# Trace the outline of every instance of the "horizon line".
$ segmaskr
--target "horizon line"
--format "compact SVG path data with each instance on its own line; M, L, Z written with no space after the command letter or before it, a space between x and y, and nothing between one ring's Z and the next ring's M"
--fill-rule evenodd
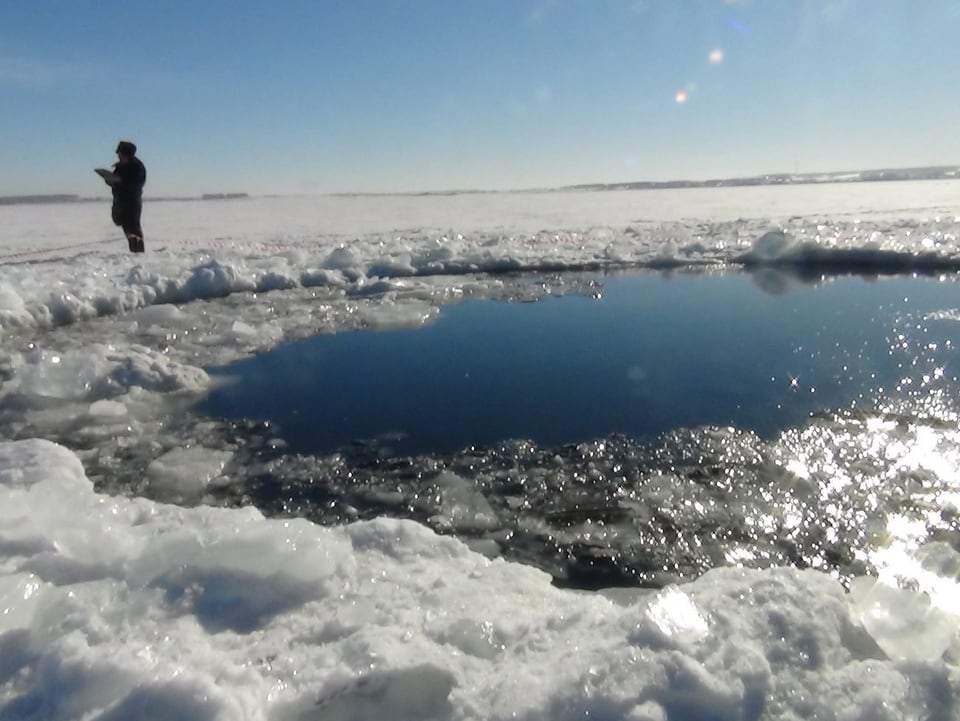
M622 190L687 189L710 187L738 187L763 185L822 184L853 182L883 182L960 179L960 163L925 166L905 166L849 170L764 173L750 175L712 178L700 180L688 179L615 181L611 182L598 181L555 186L525 187L503 189L481 188L467 188L435 190L336 191L318 192L206 192L189 195L162 195L144 197L148 201L205 200L209 201L246 199L252 197L283 197L316 196L350 197L355 196L422 196L545 192L598 189ZM110 200L110 196L86 196L75 193L55 193L34 193L0 196L0 204L56 202L94 202ZM913 177L882 177L890 173L912 173L941 174ZM843 176L867 176L847 179Z

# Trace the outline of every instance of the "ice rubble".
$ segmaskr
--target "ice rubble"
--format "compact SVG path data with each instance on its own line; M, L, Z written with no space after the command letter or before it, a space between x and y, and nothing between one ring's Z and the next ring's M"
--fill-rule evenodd
M942 617L927 619L920 596L902 591L891 605L876 594L852 606L839 584L815 571L719 569L685 586L613 596L556 589L540 571L475 554L460 542L410 522L380 520L327 529L301 520L268 520L252 509L185 508L94 493L76 456L47 440L0 443L0 717L61 719L181 718L204 719L355 719L376 717L461 719L704 718L926 718L943 712L960 680L957 669L921 643L926 629L943 639ZM898 640L899 628L883 631L875 621L883 605L891 612L910 611L913 644ZM949 658L959 650L954 636Z

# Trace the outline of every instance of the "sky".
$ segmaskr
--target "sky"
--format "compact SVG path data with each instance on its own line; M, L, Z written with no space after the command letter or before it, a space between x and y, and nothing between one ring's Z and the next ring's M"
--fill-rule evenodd
M148 168L148 196L186 196L207 192L306 193L528 189L590 183L735 177L755 174L960 164L960 102L955 74L960 65L960 4L954 0L289 0L127 0L35 0L0 3L0 195L59 193L99 196L107 190L90 169L111 164L117 139L133 140Z

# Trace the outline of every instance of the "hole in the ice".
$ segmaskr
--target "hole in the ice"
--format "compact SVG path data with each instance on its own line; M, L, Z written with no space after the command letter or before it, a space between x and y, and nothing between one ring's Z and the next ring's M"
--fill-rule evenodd
M213 390L199 409L211 415L272 421L293 452L324 454L359 442L378 444L390 455L408 455L488 445L509 439L530 439L545 447L621 434L644 437L679 428L730 425L768 435L803 422L812 412L868 408L883 398L921 396L953 380L960 325L948 319L957 302L955 279L838 277L817 285L793 282L771 270L753 274L738 273L667 276L652 273L597 278L602 293L548 298L534 303L470 301L445 308L436 322L419 329L345 332L286 343L271 351L210 372L231 381Z

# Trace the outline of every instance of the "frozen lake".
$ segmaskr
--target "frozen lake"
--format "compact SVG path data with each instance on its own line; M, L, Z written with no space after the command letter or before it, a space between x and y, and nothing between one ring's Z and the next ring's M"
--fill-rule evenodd
M0 718L134 718L147 708L166 718L281 720L391 717L454 719L953 718L959 702L960 447L955 364L960 207L955 181L681 191L521 193L433 196L254 198L244 201L147 203L145 255L131 259L101 203L0 207ZM198 403L229 396L239 418L198 413Z

